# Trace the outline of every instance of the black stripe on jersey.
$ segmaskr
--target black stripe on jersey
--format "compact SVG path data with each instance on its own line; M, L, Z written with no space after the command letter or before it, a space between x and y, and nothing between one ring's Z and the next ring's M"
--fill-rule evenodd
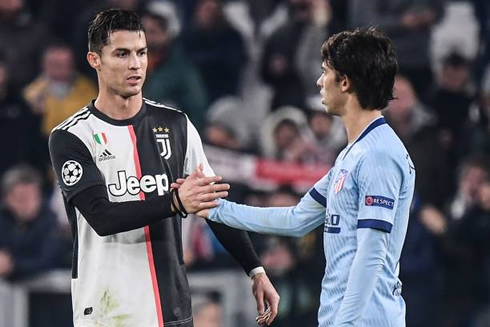
M89 110L86 114L76 118L73 122L69 124L64 127L60 128L65 131L72 127L76 125L81 121L88 119L90 117L91 113Z
M72 235L73 243L72 266L72 279L78 278L78 247L79 249L78 242L78 227L77 223L76 210L74 206L66 202L66 198L62 197L65 203L65 207L67 211L67 214L70 225Z
M84 114L88 111L88 107L85 107L80 110L74 115L59 125L55 128L56 130L59 129L63 128L65 126L70 123L75 119Z
M169 182L183 176L184 162L187 148L187 120L185 115L175 110L170 110L147 103L147 111L144 119L133 125L137 142L137 147L142 175L149 175L166 174ZM149 226L150 232L151 244L158 287L165 325L173 325L172 322L185 320L191 317L190 291L185 273L185 268L183 260L181 217L173 217L167 219L163 219ZM171 155L166 161L161 155L161 145L157 142L156 134L152 129L159 126L169 128L169 145L171 149ZM158 197L156 192L146 193L146 201ZM186 323L178 326L188 326Z

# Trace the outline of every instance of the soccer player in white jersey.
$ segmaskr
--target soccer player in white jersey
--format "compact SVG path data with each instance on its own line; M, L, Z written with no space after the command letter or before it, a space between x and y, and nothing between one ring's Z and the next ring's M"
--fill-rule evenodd
M141 20L133 11L111 9L98 13L89 27L89 42L88 63L97 71L99 91L97 98L52 131L49 144L54 169L62 191L72 231L74 248L72 278L73 319L75 327L109 326L162 327L193 327L189 287L185 273L182 251L182 220L180 216L217 205L216 198L226 196L228 184L209 184L219 180L207 163L200 138L195 128L184 113L144 99L141 90L145 79L147 64L147 44ZM210 227L224 246L237 260L252 279L259 312L264 311L264 300L272 306L272 314L264 319L271 324L277 311L279 297L265 274L246 232L210 222ZM170 192L169 184L175 177L188 175L202 163L209 178L192 174L178 192Z
M405 327L405 304L401 294L401 283L399 279L399 260L406 233L411 202L414 189L415 171L409 155L401 141L384 119L381 112L393 98L392 94L397 65L395 52L391 41L379 31L371 28L339 33L329 38L322 47L323 62L321 76L317 81L327 112L342 119L348 135L348 146L339 154L334 166L325 177L318 181L296 206L285 208L256 208L220 200L220 205L216 208L199 212L200 216L238 228L257 232L290 236L302 236L319 226L324 224L324 251L326 258L325 274L322 282L321 303L318 315L319 327L344 327L348 326L371 327Z

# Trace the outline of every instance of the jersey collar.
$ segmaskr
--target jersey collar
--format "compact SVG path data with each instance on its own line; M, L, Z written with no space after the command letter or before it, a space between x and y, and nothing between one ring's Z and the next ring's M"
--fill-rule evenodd
M364 130L358 137L349 147L345 154L344 155L342 160L343 160L354 146L355 144L361 140L374 129L379 126L380 126L387 123L386 122L384 116L380 116L380 117L375 118Z
M141 109L140 109L136 115L128 119L118 120L112 118L106 115L100 111L95 107L95 100L96 99L92 100L88 107L88 108L92 114L93 114L98 118L112 125L119 126L124 126L133 125L140 121L144 116L146 113L146 104L144 100L143 100Z

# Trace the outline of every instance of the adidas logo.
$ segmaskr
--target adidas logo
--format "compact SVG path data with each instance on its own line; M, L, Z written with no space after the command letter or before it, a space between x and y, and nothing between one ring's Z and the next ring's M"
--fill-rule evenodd
M106 149L99 157L98 160L100 162L108 160L114 159L117 157L111 153Z

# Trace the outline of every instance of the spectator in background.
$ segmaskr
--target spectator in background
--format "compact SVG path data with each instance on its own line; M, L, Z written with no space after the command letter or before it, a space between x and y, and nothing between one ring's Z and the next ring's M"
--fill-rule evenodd
M1 187L3 198L3 206L0 210L0 277L16 280L27 278L54 268L58 264L59 249L58 230L55 216L44 203L41 190L42 180L38 172L27 166L16 166L5 173L2 179Z
M488 326L488 322L480 325L474 325L481 311L488 309L490 302L490 220L490 183L487 170L487 176L478 188L477 200L474 206L459 220L451 220L442 232L443 248L445 253L446 275L445 314L445 321L444 326L452 327L467 326Z
M320 48L328 35L329 10L326 1L300 0L288 0L289 19L281 26L266 40L261 60L260 74L265 83L272 87L274 95L272 100L271 109L274 110L285 105L295 106L299 108L306 108L309 96L318 96L318 89L312 81L321 66L321 60L318 55L316 49Z
M293 107L283 107L268 116L262 127L262 135L261 139L263 152L264 156L272 159L301 164L314 163L318 161L318 155L311 139L310 131L307 124L307 119L301 110Z
M489 178L487 168L488 163L486 157L474 156L475 157L470 157L464 160L459 168L458 177L458 186L457 191L452 199L448 204L447 210L449 217L453 220L459 220L467 214L470 209L475 205L477 201L478 191L483 181Z
M347 142L345 131L341 125L337 124L338 121L332 116L322 109L323 110L314 110L310 113L309 120L309 125L314 137L315 147L317 153L318 161L316 162L323 164L333 166L335 159Z
M464 132L463 126L469 120L469 109L475 97L471 82L471 73L472 67L470 62L465 58L457 53L451 53L444 59L441 73L438 80L437 86L432 99L432 107L436 113L439 128L444 131L449 139L448 144L451 155L451 159L449 164L452 170L456 167L461 155L458 149L462 149L466 148L468 141Z
M52 129L83 107L96 97L97 93L97 87L86 77L78 73L74 63L74 55L72 50L68 45L60 44L52 44L47 47L43 54L41 75L24 88L24 97L30 104L34 111L42 116L42 131L45 137L48 137Z
M391 127L394 129L406 146L417 169L417 174L416 191L419 196L422 203L435 205L439 208L443 207L447 199L452 193L453 183L451 173L448 169L447 165L448 161L448 152L445 145L443 136L437 128L435 119L421 103L417 97L410 81L403 76L396 77L394 86L396 99L390 102L384 114Z
M169 3L153 3L148 6L147 11L141 16L145 30L149 50L148 57L148 75L144 89L144 96L158 102L172 106L186 113L200 132L203 128L208 102L204 83L196 69L175 41L178 31L176 13Z
M398 0L394 1L376 0L371 1L359 0L350 0L349 23L351 28L366 26L376 26L385 32L393 41L397 54L400 72L407 77L415 88L419 98L426 102L433 82L433 78L429 53L429 46L432 29L443 14L445 0Z
M428 228L425 215L432 213L426 210L434 210L431 208L425 207L415 194L412 203L407 233L403 250L400 260L400 277L403 282L403 296L406 302L407 309L406 316L406 323L408 327L423 327L430 326L435 327L440 326L441 318L443 287L443 273L438 241L439 234L435 232L435 228ZM445 226L445 220L441 225Z
M0 140L0 152L2 155L0 162L0 177L7 170L17 164L23 163L27 163L36 167L41 171L46 171L46 164L48 156L48 151L47 146L43 141L40 130L40 119L32 113L31 109L22 97L10 83L10 73L5 58L0 53Z
M13 87L18 90L34 78L38 71L38 67L41 51L49 37L45 27L39 23L34 21L32 17L25 11L24 4L24 0L0 0L0 39L2 43L2 50L5 51L7 67L12 73L10 79Z
M219 303L214 294L209 295L198 295L193 297L193 302L192 304L194 316L194 323L195 327L223 327L223 309Z
M224 14L223 7L223 0L198 0L196 5L192 25L184 36L182 41L186 53L197 68L203 78L209 99L209 104L226 95L238 95L243 69L247 61L247 56L244 41L242 36L230 23Z

